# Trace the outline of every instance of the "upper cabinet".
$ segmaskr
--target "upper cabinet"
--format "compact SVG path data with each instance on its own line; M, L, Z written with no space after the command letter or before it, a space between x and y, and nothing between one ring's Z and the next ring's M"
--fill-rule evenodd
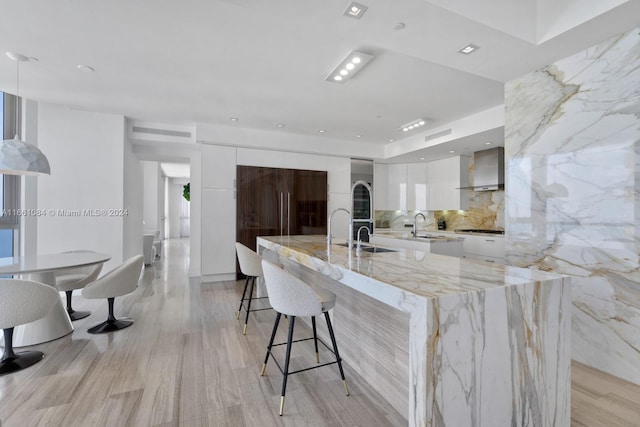
M428 163L411 163L407 165L407 210L428 210L427 175Z
M388 195L387 197L389 208L393 210L407 210L407 164L388 164Z
M461 190L460 187L468 187L470 158L466 156L457 156L428 163L427 174L428 191L427 210L468 210L469 202L468 190Z
M374 167L374 209L379 210L426 210L428 197L427 190L427 163L395 164L381 164L377 163Z
M388 164L374 163L374 180L373 184L374 200L374 210L392 210L393 208L389 207L388 194Z

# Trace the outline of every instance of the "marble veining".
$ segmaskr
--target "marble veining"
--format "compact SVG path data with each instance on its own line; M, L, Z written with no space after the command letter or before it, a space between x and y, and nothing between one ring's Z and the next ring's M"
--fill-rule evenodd
M513 265L573 275L573 320L572 335L573 357L580 362L640 384L640 266L639 258L640 166L640 30L636 29L509 82L505 89L506 122L505 126L506 188L506 260Z
M408 420L409 426L568 426L570 422L570 278L540 271L478 262L456 258L405 250L392 253L363 254L359 257L344 247L333 245L329 249L323 236L258 237L258 246L279 256L282 264L310 280L308 273L299 269L313 270L325 277L319 281L331 279L390 306L410 314Z

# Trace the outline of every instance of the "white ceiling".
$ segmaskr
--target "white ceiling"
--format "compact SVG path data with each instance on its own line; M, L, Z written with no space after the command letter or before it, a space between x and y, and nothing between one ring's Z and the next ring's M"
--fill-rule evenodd
M173 178L190 178L190 164L186 163L175 163L161 162L160 165L162 172L166 177Z
M388 144L390 139L400 140L409 135L396 129L403 124L419 117L431 120L424 131L503 103L503 83L640 24L640 0L358 0L370 7L360 21L342 15L349 2L345 0L302 1L298 0L114 0L18 1L0 0L0 52L13 51L39 59L21 66L21 96L93 111L121 114L134 119L181 124L206 123L274 130L278 122L286 125L279 131L318 136L321 128L325 139ZM344 85L324 81L326 75L353 49L376 55L371 63ZM15 63L0 55L0 90L15 93ZM456 52L470 42L481 48L468 57ZM80 72L76 68L80 63L95 68L95 73ZM393 29L400 21L406 25L401 31Z

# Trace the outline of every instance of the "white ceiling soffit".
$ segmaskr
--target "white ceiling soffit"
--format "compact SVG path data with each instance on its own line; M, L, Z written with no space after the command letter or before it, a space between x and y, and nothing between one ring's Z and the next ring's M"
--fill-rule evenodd
M562 34L603 14L629 1L629 0L483 0L426 0L430 3L511 35L533 44L540 44Z
M171 178L190 178L190 165L182 163L160 163L161 170L164 176Z

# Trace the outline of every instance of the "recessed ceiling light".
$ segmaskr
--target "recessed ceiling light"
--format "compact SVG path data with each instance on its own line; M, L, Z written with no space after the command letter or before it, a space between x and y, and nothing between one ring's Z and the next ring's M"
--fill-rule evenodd
M356 135L356 138L360 138L363 136L361 135Z
M343 83L354 76L356 74L369 62L373 59L373 56L371 55L356 51L352 51L334 69L325 79L326 81Z
M389 139L389 142L395 142L395 140L393 139Z
M327 132L323 129L320 129L319 132L320 133L324 133Z
M76 66L79 71L90 73L95 71L96 70L92 67L87 65L83 65L81 64Z
M485 145L490 145L493 143L489 142L485 142Z
M473 44L469 44L467 45L458 51L458 53L464 54L467 55L472 53L479 49L479 46Z
M369 8L366 6L355 2L351 2L348 6L344 13L345 16L351 17L356 19L360 19L366 11Z
M425 158L423 157L421 157L420 160L425 160Z
M455 153L455 150L450 150L449 153Z
M229 120L235 122L237 122L239 119L235 117L230 117Z
M277 126L275 127L281 128L285 127L285 125L281 123L279 123L275 125Z

